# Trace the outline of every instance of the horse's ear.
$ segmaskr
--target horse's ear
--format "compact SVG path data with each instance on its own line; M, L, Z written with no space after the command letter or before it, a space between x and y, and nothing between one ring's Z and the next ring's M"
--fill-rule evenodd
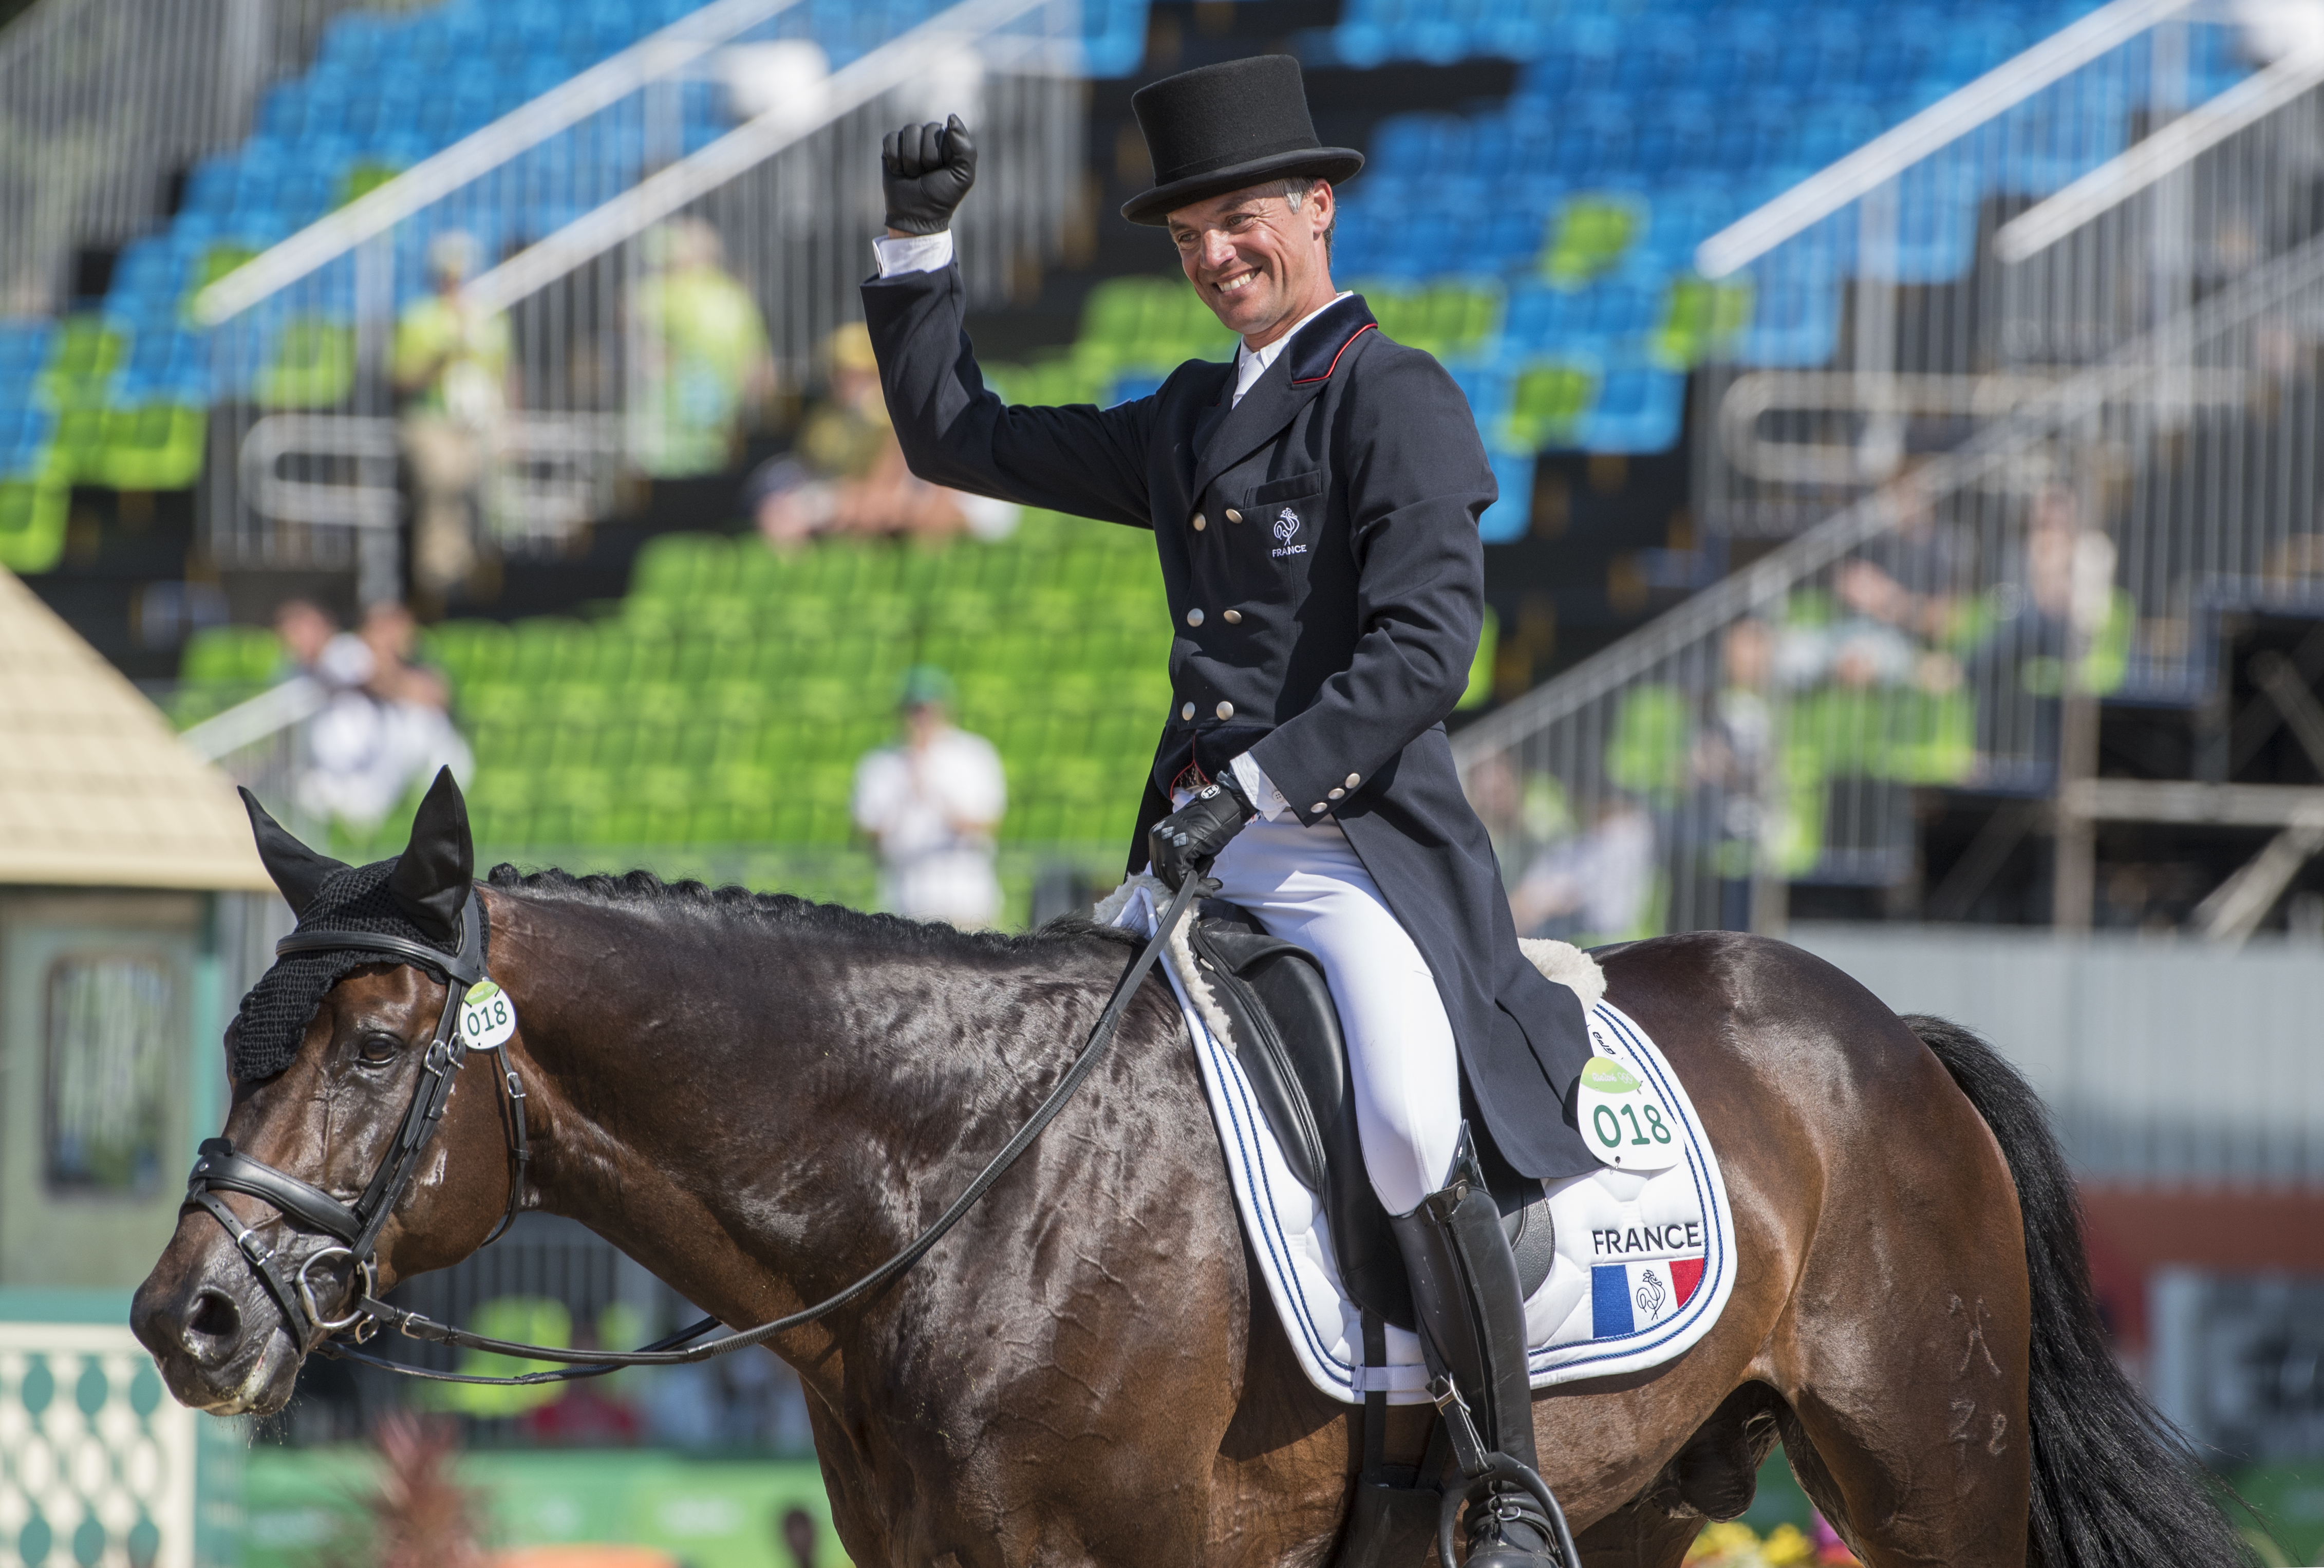
M431 941L447 944L458 939L458 918L471 890L475 853L464 799L449 768L442 769L418 808L410 842L398 859L387 886L401 911Z
M247 788L238 790L248 812L260 859L295 917L301 917L328 876L347 869L346 863L312 850L272 818Z

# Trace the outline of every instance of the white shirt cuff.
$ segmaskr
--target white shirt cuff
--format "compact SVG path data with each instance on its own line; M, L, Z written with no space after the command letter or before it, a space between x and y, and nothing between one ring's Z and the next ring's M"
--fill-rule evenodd
M904 237L879 236L872 241L880 276L883 279L904 273L939 271L952 263L954 254L953 237L948 229L930 235Z
M1235 757L1229 765L1235 781L1262 816L1269 821L1296 816L1287 799L1268 777L1249 752Z

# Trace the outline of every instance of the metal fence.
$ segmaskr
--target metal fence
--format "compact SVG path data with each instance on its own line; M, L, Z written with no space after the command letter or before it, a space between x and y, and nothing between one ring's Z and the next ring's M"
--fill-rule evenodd
M1899 1012L1932 1012L1975 1028L2025 1073L2050 1109L2079 1178L2135 1185L2318 1190L2324 1187L2324 1022L2311 1003L2324 945L2313 940L2267 940L2227 955L2209 945L2108 932L2071 939L1989 928L1815 924L1793 927L1791 939L1839 966Z
M794 0L720 0L574 78L289 239L201 295L214 401L199 511L208 548L222 567L355 566L365 601L391 595L401 573L399 459L411 479L411 574L425 595L472 581L499 558L560 549L584 525L612 512L622 482L724 472L773 401L805 390L825 366L831 330L859 313L854 296L881 224L878 141L896 122L963 109L977 123L981 190L957 231L972 289L985 300L1023 285L1061 245L1082 140L1082 7L1069 0L969 0L834 67L809 23L827 14Z
M259 92L309 59L325 23L355 5L392 10L398 0L45 0L0 36L0 316L45 316L59 310L77 293L74 266L78 250L107 250L147 229L168 208L175 180L194 159L246 134Z
M1704 927L1777 927L1791 883L1898 887L1919 878L1915 800L1932 789L2069 801L2072 815L2291 826L2316 804L2292 788L2172 804L2149 786L2093 779L2099 703L2198 704L2215 688L2221 616L2241 610L2324 615L2324 556L2315 475L2324 243L2316 239L2315 90L2265 73L2158 173L2147 151L2127 172L2093 125L2131 135L2172 75L2216 79L2219 29L2167 5L2124 0L2013 63L2015 97L1978 83L1924 115L1971 119L1939 137L1910 122L1846 165L1705 244L1704 267L1748 266L1756 323L1702 379L1701 492L1712 521L1729 531L1803 531L1628 641L1462 732L1458 746L1476 801L1500 839L1522 927L1602 936ZM2028 188L2061 193L2021 216L2039 246L1991 255L1994 217ZM1923 895L1930 914L1957 917L1977 875L1972 864ZM2061 909L2089 873L2087 833L2061 839ZM1776 343L1784 299L1817 328ZM2318 56L2298 53L2269 71L2313 72Z

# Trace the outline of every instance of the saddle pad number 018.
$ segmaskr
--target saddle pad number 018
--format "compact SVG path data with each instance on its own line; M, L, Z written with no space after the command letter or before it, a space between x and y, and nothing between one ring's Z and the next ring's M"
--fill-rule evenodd
M1610 1002L1592 1007L1588 1023L1607 1106L1633 1110L1658 1159L1665 1158L1643 1108L1656 1106L1672 1131L1674 1154L1656 1170L1633 1161L1547 1184L1555 1239L1553 1268L1526 1303L1530 1381L1535 1388L1648 1370L1682 1354L1714 1325L1732 1290L1736 1271L1733 1218L1714 1151L1677 1076L1643 1030ZM1175 950L1166 969L1182 1004L1241 1219L1278 1315L1310 1381L1336 1400L1360 1404L1368 1389L1380 1388L1392 1405L1425 1403L1427 1375L1416 1335L1389 1326L1385 1365L1364 1365L1361 1313L1342 1292L1322 1202L1292 1174L1231 1047L1212 1036L1188 994ZM1116 923L1150 933L1156 910L1142 887L1125 902ZM1605 1067L1636 1079L1636 1089L1621 1090Z

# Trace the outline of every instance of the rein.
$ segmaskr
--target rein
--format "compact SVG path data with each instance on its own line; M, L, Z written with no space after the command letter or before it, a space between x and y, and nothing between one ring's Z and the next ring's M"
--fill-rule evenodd
M407 1188L447 1105L455 1076L472 1047L458 1030L459 1005L468 988L483 979L483 909L473 886L463 912L461 948L456 955L397 937L337 929L294 933L277 944L277 955L317 951L372 952L447 976L447 999L422 1067L421 1082L388 1153L360 1198L350 1205L308 1183L237 1152L224 1138L205 1140L191 1175L183 1210L199 1207L218 1220L276 1301L300 1345L318 1330L320 1352L429 1380L507 1386L547 1383L602 1376L628 1366L690 1364L747 1348L822 1318L908 1271L986 1194L1062 1110L1104 1055L1130 1000L1152 968L1186 908L1210 882L1196 874L1185 878L1138 957L1118 982L1084 1047L1040 1105L946 1210L903 1250L839 1292L798 1313L695 1344L721 1324L711 1315L635 1351L607 1353L528 1344L477 1335L376 1299L375 1240ZM385 1324L417 1340L534 1360L569 1363L556 1370L500 1378L441 1372L399 1363L357 1349ZM242 1192L340 1241L309 1255L287 1281L275 1257L217 1196L216 1190ZM501 1081L512 1167L508 1205L484 1246L501 1236L517 1212L530 1152L521 1082L503 1056ZM308 1272L321 1259L340 1257L351 1262L347 1309L335 1320L318 1312Z

